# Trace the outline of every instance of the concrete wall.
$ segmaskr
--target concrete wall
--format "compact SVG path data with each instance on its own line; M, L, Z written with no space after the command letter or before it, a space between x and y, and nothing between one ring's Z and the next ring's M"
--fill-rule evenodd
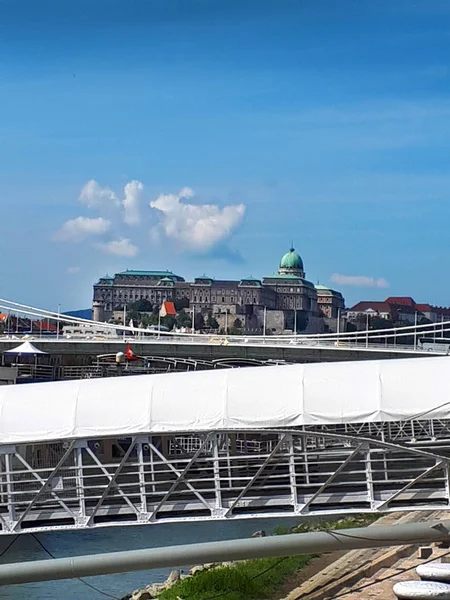
M279 310L267 310L266 315L266 334L280 335L284 332L285 326L285 315L283 311ZM262 325L264 319L263 310L261 310L260 321Z
M295 363L359 360L376 360L390 358L430 357L430 352L416 353L392 349L379 351L372 351L364 348L354 349L342 347L307 347L290 345L287 341L285 346L272 346L268 343L255 346L251 346L251 336L247 344L235 345L231 343L227 345L209 344L205 338L205 344L195 343L185 343L177 344L155 339L152 343L131 342L131 347L136 354L142 356L155 356L193 358L210 360L220 358L251 358L265 360L269 359L284 360ZM65 364L71 364L69 357L95 357L102 354L115 354L120 351L125 351L127 344L122 341L97 341L81 342L64 340L57 343L48 341L36 341L36 345L44 351L49 353L53 359L62 357ZM14 347L18 342L0 341L0 352Z
M17 375L17 368L13 367L0 367L0 385L7 385L14 384L16 383Z

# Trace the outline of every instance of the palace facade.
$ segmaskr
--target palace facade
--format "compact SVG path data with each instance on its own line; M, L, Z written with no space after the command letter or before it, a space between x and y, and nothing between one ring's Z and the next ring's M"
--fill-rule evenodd
M260 279L251 276L238 280L222 280L203 275L190 282L170 271L147 271L129 270L101 278L94 286L93 309L93 319L97 321L109 321L118 312L139 300L147 300L153 305L160 306L163 301L175 301L185 299L189 304L188 310L212 315L218 320L221 327L232 327L234 320L239 319L243 329L256 333L261 332L265 319L267 333L279 334L287 330L320 330L324 319L337 319L338 311L344 308L344 299L341 293L320 285L316 286L306 279L302 258L292 247L281 259L277 272Z

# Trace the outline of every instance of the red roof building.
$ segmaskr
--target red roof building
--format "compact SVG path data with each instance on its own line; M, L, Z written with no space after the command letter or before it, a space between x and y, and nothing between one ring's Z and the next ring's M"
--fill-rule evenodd
M43 331L49 331L54 332L56 333L58 329L56 325L48 320L44 320L40 321L39 320L37 321L33 321L33 328L34 330Z
M166 301L162 303L160 310L160 315L161 317L170 316L176 316L176 311L175 307L174 302L168 301Z
M392 317L392 309L391 305L386 302L378 301L361 301L348 310L348 315L350 319L359 315L363 315L367 314L372 315L377 315L383 318L388 319Z
M412 297L389 297L384 301L388 304L396 306L401 306L405 307L405 306L409 307L413 309L416 307L416 304Z

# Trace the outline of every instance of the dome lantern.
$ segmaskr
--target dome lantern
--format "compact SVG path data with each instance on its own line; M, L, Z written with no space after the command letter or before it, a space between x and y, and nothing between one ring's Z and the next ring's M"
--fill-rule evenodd
M292 245L289 251L282 258L280 262L279 274L285 275L290 274L295 275L300 277L304 277L304 269L303 262L300 256Z

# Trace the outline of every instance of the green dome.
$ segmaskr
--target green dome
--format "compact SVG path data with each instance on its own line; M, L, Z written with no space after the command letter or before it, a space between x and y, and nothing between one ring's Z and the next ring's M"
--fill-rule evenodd
M283 256L280 263L280 269L292 269L303 270L303 262L299 254L295 250L294 248L291 248L290 251Z

